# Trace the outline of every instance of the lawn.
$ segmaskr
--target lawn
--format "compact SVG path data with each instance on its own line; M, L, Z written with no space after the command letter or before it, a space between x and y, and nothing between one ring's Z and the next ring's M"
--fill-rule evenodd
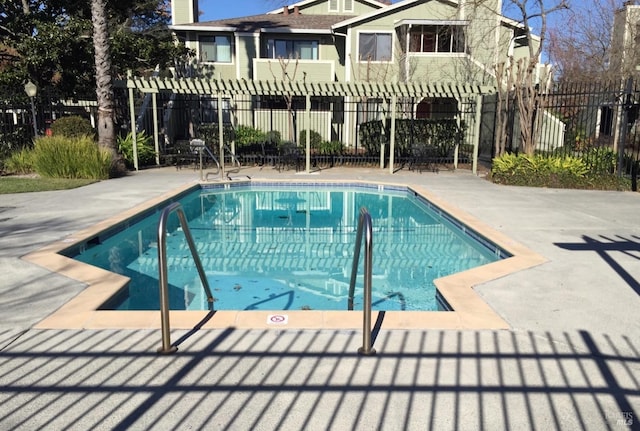
M94 179L71 179L49 178L15 177L9 175L5 177L0 177L0 194L33 192L59 190L71 189L87 185L98 181Z

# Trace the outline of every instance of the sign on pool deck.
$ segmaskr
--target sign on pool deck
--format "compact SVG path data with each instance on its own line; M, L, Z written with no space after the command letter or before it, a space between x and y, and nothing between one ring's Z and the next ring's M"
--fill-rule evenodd
M276 325L284 325L288 324L288 315L284 314L271 314L267 316L267 324Z

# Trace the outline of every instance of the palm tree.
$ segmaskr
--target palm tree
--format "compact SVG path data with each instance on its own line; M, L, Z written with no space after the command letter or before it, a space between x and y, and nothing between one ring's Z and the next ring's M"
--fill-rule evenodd
M96 76L96 86L98 113L98 144L112 153L114 163L117 159L117 155L114 114L114 93L111 73L112 65L108 29L108 24L105 0L91 0L91 9L93 28L93 41L95 58Z

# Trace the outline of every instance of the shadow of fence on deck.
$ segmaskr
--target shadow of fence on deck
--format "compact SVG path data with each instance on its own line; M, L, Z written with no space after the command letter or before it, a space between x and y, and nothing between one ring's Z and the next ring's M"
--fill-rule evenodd
M205 330L191 335L183 350L172 356L155 354L159 331L28 331L0 352L0 429L186 429L354 429L464 429L483 430L506 429L638 429L637 401L640 397L640 352L636 340L595 336L587 332L544 334L511 332L387 331L379 333L376 343L377 355L370 358L356 355L360 335L355 331L241 330L230 328L223 330Z
M555 243L555 245L561 248L572 251L591 251L596 253L627 283L640 297L640 281L630 274L616 258L615 253L621 253L626 257L633 259L640 260L640 237L634 235L630 238L626 238L619 236L613 238L602 236L598 239L583 235L584 242L580 243ZM632 253L637 251L637 255ZM638 263L633 264L638 267Z

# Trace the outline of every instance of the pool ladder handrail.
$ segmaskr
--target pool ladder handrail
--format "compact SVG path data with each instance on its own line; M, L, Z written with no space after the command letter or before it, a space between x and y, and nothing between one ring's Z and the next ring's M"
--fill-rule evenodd
M158 250L159 272L160 305L161 317L162 345L157 351L160 353L173 353L177 351L177 347L171 345L170 334L168 279L166 244L166 238L167 234L166 230L167 220L170 214L177 212L178 217L189 247L209 303L209 308L211 311L213 304L213 298L195 243L191 234L185 214L180 202L174 202L169 205L162 211L158 225L158 239L157 244Z
M373 355L377 352L372 348L371 335L372 283L372 263L373 233L372 222L370 214L366 208L362 207L359 215L352 269L348 295L348 310L353 310L354 302L354 294L363 235L364 233L365 251L364 257L363 314L363 345L358 349L358 353L362 355Z
M199 161L200 181L209 181L209 176L221 174L221 179L223 179L225 172L218 159L205 144L204 140L198 139L192 139L190 142L190 146L193 151L197 151L199 156ZM214 172L207 172L205 176L204 172L203 155L204 151L213 159L218 169ZM225 143L224 148L232 158L232 162L238 166L232 172L238 172L241 166L241 162Z

